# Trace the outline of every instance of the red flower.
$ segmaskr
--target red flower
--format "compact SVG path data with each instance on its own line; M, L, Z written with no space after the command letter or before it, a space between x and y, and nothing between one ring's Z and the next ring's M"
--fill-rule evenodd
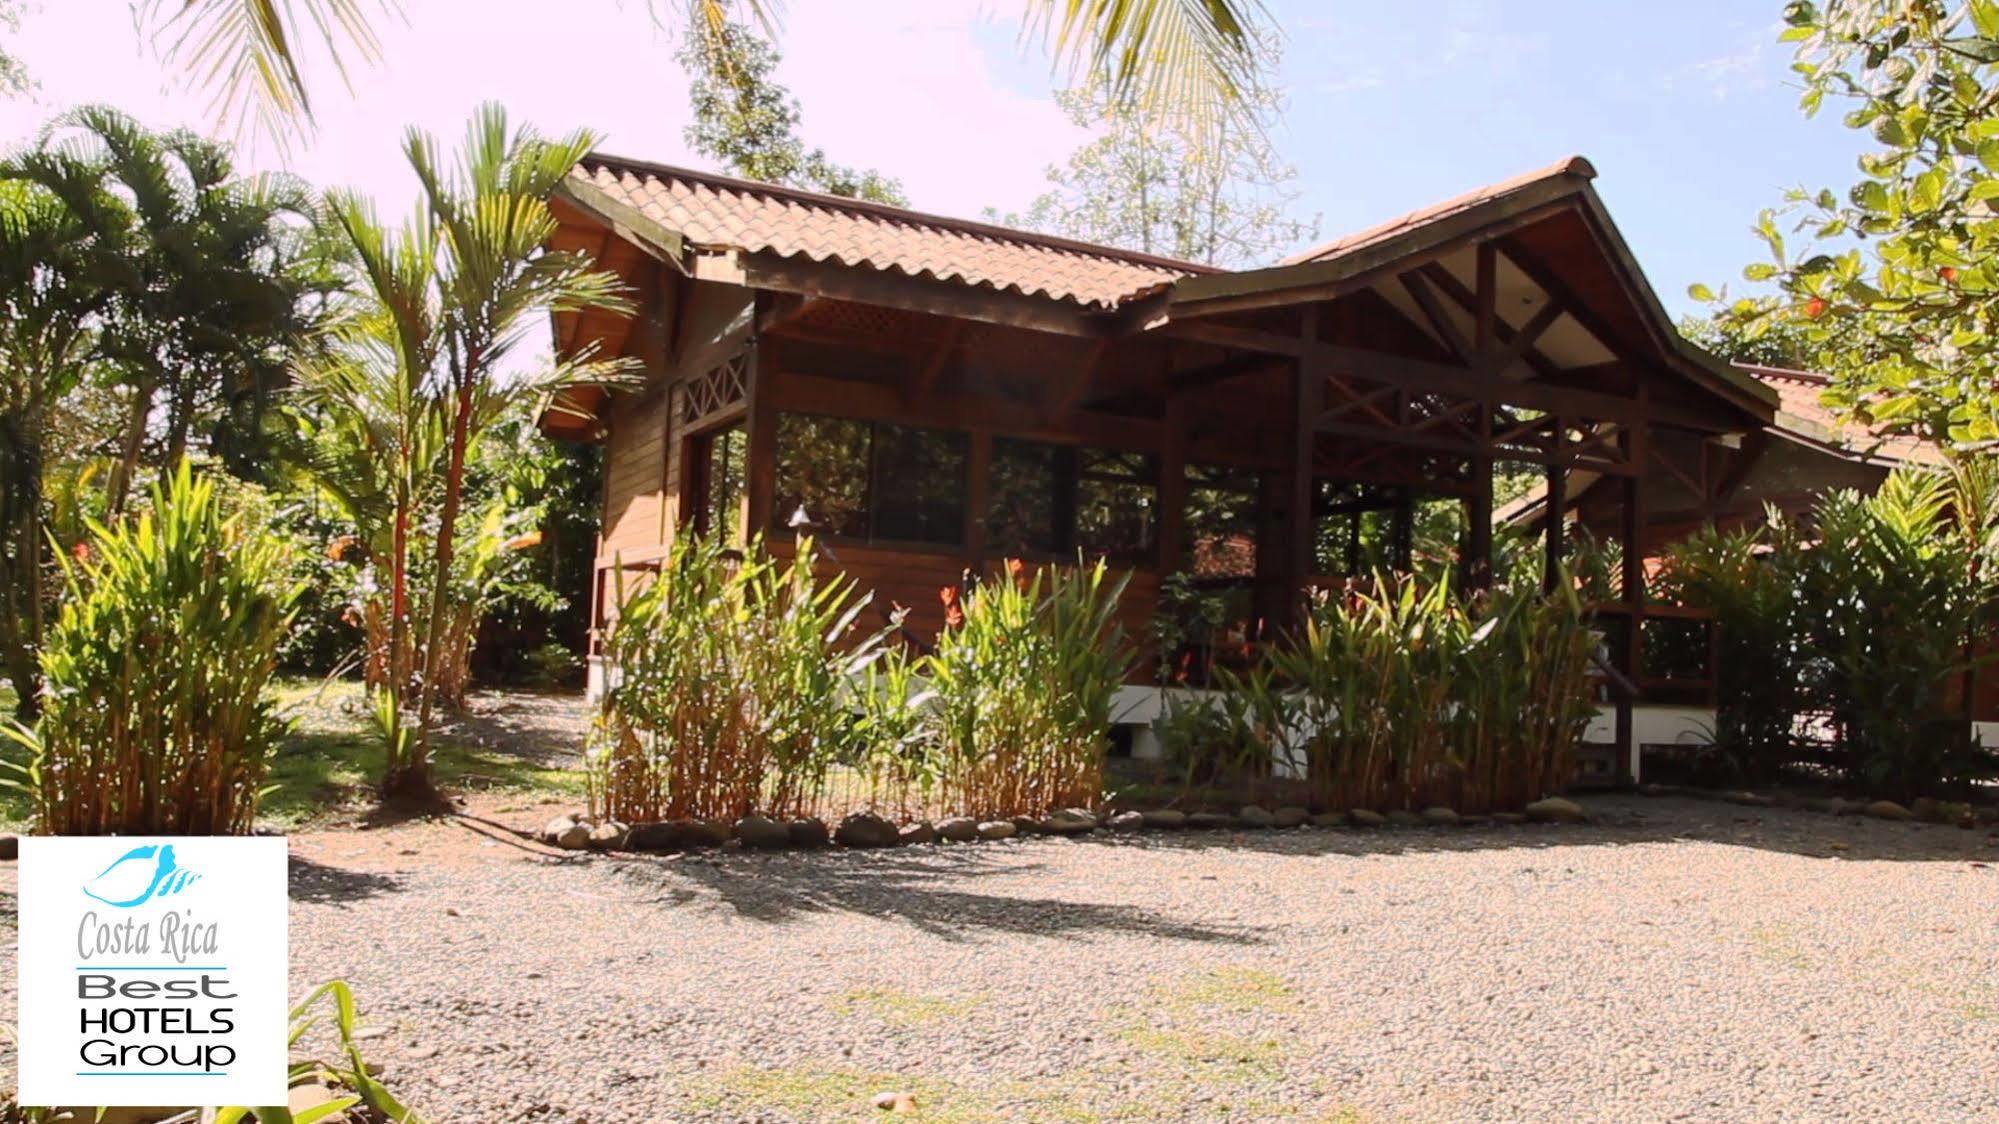
M964 615L961 607L959 590L954 586L944 586L939 588L939 598L945 609L945 618L946 626L952 628L958 627L963 623Z
M1805 303L1803 311L1808 318L1817 319L1825 314L1827 306L1823 299L1814 297Z
M326 552L328 559L337 562L342 560L348 551L358 543L354 535L343 535L331 541Z
M77 562L88 562L92 554L89 544L85 541L78 541L72 548L72 556Z
M1954 284L1958 277L1958 271L1955 267L1949 266L1943 266L1938 271L1940 278L1947 284Z

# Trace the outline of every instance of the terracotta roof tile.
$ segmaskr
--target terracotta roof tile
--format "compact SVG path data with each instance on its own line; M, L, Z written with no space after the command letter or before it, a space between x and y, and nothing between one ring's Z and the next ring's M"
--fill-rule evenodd
M1825 440L1858 454L1902 463L1931 464L1943 463L1941 454L1929 444L1912 437L1887 434L1860 424L1842 421L1820 398L1830 381L1824 374L1749 364L1737 363L1738 367L1777 392L1780 398L1779 415L1774 428L1788 430L1813 440ZM1805 427L1796 426L1794 420L1808 423ZM1823 432L1808 432L1814 428Z
M854 200L593 153L571 175L704 249L732 249L891 271L1052 298L1105 309L1189 274L1217 272L1212 267Z

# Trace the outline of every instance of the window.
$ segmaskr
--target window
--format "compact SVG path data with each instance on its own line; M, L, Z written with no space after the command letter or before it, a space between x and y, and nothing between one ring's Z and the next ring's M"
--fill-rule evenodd
M1197 578L1246 578L1255 577L1260 477L1252 470L1190 465L1187 469L1186 515L1186 556L1183 564Z
M963 541L969 439L962 433L812 415L784 414L778 418L772 526L774 531L787 531L794 511L803 508L815 533L860 540L955 545Z
M1158 499L1156 460L1146 454L1079 448L1002 438L993 442L987 516L988 544L994 553L1104 556L1123 561L1143 561L1155 547Z
M695 477L690 493L693 498L693 524L697 533L730 541L738 539L747 478L746 431L739 423L728 427L709 431L693 437L692 467Z

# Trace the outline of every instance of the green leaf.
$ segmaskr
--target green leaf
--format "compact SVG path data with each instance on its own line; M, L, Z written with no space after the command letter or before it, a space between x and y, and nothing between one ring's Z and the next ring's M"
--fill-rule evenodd
M1697 282L1689 285L1687 291L1690 298L1694 300L1706 303L1714 302L1717 298L1715 291L1707 285Z
M1758 262L1745 266L1742 272L1745 279L1754 282L1766 281L1775 276L1779 270L1772 264Z

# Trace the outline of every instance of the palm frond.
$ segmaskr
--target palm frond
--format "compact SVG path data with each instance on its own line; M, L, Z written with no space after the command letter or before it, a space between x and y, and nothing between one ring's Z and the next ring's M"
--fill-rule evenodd
M1248 96L1261 82L1258 42L1275 31L1262 0L1028 0L1024 36L1041 39L1074 85L1101 85L1110 92L1113 103L1153 115L1186 119L1200 131L1247 119Z

